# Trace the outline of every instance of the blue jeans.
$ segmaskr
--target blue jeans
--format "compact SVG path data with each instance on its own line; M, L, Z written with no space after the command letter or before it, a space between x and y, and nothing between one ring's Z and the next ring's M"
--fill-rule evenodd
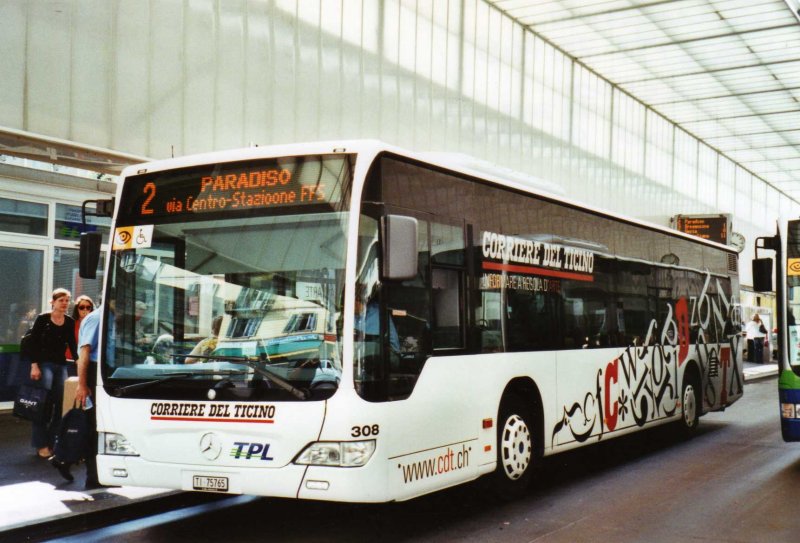
M47 362L39 362L41 377L39 381L35 381L31 383L45 388L50 391L51 408L52 412L46 423L32 423L32 446L37 449L53 446L55 436L59 429L61 420L64 389L64 384L67 378L67 370L66 365Z

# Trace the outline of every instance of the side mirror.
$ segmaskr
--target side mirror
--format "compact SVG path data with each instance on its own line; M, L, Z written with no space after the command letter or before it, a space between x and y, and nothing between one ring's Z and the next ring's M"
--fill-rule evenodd
M752 262L753 289L757 292L769 292L773 290L772 278L773 274L773 263L771 258L756 258Z
M412 279L417 275L418 261L417 239L418 223L416 219L412 217L397 215L388 215L383 217L381 221L382 237L382 274L384 279L391 280L401 280Z
M86 232L81 234L80 240L79 263L79 273L80 277L88 279L96 279L96 272L99 262L102 238L101 232Z

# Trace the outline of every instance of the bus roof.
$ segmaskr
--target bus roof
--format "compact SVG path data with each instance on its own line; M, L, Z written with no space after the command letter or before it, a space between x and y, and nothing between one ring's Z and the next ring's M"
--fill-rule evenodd
M388 153L450 171L537 196L572 207L678 237L694 242L715 247L736 254L734 248L710 240L706 240L653 222L626 216L563 196L563 188L557 184L459 153L415 152L374 139L360 139L257 146L189 155L128 166L121 173L122 178L134 175L212 163L231 162L275 157L298 156L313 154L351 153L367 158L370 162L383 153Z

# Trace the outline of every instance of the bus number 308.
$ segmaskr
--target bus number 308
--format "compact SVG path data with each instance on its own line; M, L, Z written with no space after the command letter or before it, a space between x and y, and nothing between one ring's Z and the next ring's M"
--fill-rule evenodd
M351 437L362 437L377 436L379 433L379 427L378 423L373 425L355 426L351 428Z

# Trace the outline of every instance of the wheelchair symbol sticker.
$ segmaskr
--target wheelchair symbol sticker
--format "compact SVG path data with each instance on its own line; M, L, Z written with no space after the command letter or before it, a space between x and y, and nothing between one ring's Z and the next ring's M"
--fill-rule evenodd
M145 226L119 227L115 229L112 247L113 250L122 250L140 248L146 248L151 246L154 226L152 225Z

